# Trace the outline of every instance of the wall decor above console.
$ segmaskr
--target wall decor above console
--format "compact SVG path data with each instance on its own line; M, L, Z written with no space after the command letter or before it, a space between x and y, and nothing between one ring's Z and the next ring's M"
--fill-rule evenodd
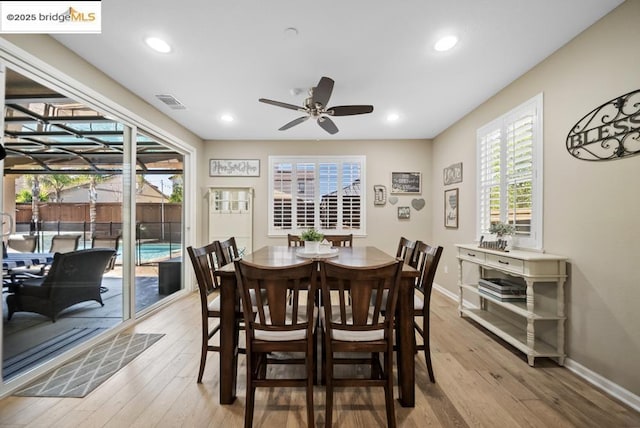
M567 149L571 155L578 159L590 161L613 160L640 154L640 89L638 89L610 100L588 113L576 123L567 136L566 145Z

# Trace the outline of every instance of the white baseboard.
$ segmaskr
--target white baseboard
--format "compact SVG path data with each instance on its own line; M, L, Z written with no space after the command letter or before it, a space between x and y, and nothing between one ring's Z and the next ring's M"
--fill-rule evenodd
M634 394L586 367L569 358L565 358L565 367L571 371L584 379L588 382L631 407L640 413L640 396Z
M601 390L631 407L635 410L640 412L640 397L629 391L573 360L567 357L565 360L565 367L574 373ZM454 293L447 289L439 285L434 283L432 288L439 292L457 303L459 299L458 294Z
M458 294L456 294L445 288L435 283L433 283L433 289L437 290L439 292L452 300L458 302Z

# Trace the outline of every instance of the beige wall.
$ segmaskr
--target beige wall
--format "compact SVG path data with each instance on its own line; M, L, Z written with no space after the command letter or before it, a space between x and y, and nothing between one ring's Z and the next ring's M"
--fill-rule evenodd
M267 237L267 216L268 210L268 155L304 155L308 156L321 155L366 155L367 237L357 238L356 245L373 245L395 254L399 236L404 235L413 239L430 240L433 202L430 197L431 179L431 142L427 140L373 140L370 141L205 141L205 156L201 161L201 169L205 171L203 176L201 194L204 203L207 189L211 186L230 187L251 187L255 188L254 221L254 249L266 245L286 245L286 238ZM422 196L397 195L399 200L395 206L389 203L382 207L373 205L373 184L384 184L390 190L391 171L415 171L422 172ZM261 168L260 177L224 178L208 176L208 162L210 158L231 158L260 159ZM427 206L419 211L411 208L411 220L397 220L397 206L410 206L413 198L424 198ZM207 230L206 216L204 216L203 230Z
M476 185L475 142L476 129L540 92L544 93L544 248L546 252L568 256L570 277L567 287L567 352L570 359L606 378L636 395L640 394L640 312L638 308L640 293L640 156L605 162L588 162L574 159L564 147L567 134L575 123L594 108L618 96L640 88L640 49L632 47L640 38L640 1L628 1L436 138L433 146L432 191L435 202L433 239L446 247L441 264L449 268L449 274L440 268L435 281L457 295L454 244L473 242L475 234ZM460 161L464 163L464 181L460 185L460 229L446 231L438 219L443 209L441 170L448 165Z

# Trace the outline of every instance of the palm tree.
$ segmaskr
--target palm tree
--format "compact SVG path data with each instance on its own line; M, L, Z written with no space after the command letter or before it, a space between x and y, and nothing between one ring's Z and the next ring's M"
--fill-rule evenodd
M43 192L41 192L40 183L40 179L38 175L25 175L24 178L25 182L32 190L24 189L19 193L24 196L27 202L31 202L32 206L32 221L37 224L39 217L39 204L43 197Z
M80 182L88 182L89 184L88 194L89 200L89 206L90 234L92 237L95 235L97 214L96 207L98 196L96 187L98 183L106 181L109 177L109 175L95 174L90 175L81 175L76 178Z
M77 176L70 175L66 174L51 174L47 175L43 175L40 179L40 182L47 188L52 189L55 197L53 202L60 203L62 202L61 192L67 187L76 183L77 181Z

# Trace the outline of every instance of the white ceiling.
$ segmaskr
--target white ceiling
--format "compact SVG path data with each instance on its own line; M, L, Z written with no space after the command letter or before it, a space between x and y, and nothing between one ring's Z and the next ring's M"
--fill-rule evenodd
M387 139L432 138L572 39L619 4L623 0L327 0L315 3L307 0L110 0L102 2L102 35L59 35L55 38L134 93L204 139ZM372 114L333 118L340 131L332 137L311 120L283 132L277 128L302 115L294 111L257 102L262 97L302 106L306 94L292 95L292 89L314 87L322 75L336 80L330 105L373 104L375 109ZM151 34L167 40L174 50L168 54L153 53L142 41ZM461 39L456 47L447 53L436 52L432 46L440 36L453 33ZM171 94L186 106L186 110L172 110L156 99L155 94ZM397 112L401 118L392 124L385 119L390 112ZM220 121L221 114L232 114L236 120L230 124ZM299 35L291 37L284 30L295 26Z

